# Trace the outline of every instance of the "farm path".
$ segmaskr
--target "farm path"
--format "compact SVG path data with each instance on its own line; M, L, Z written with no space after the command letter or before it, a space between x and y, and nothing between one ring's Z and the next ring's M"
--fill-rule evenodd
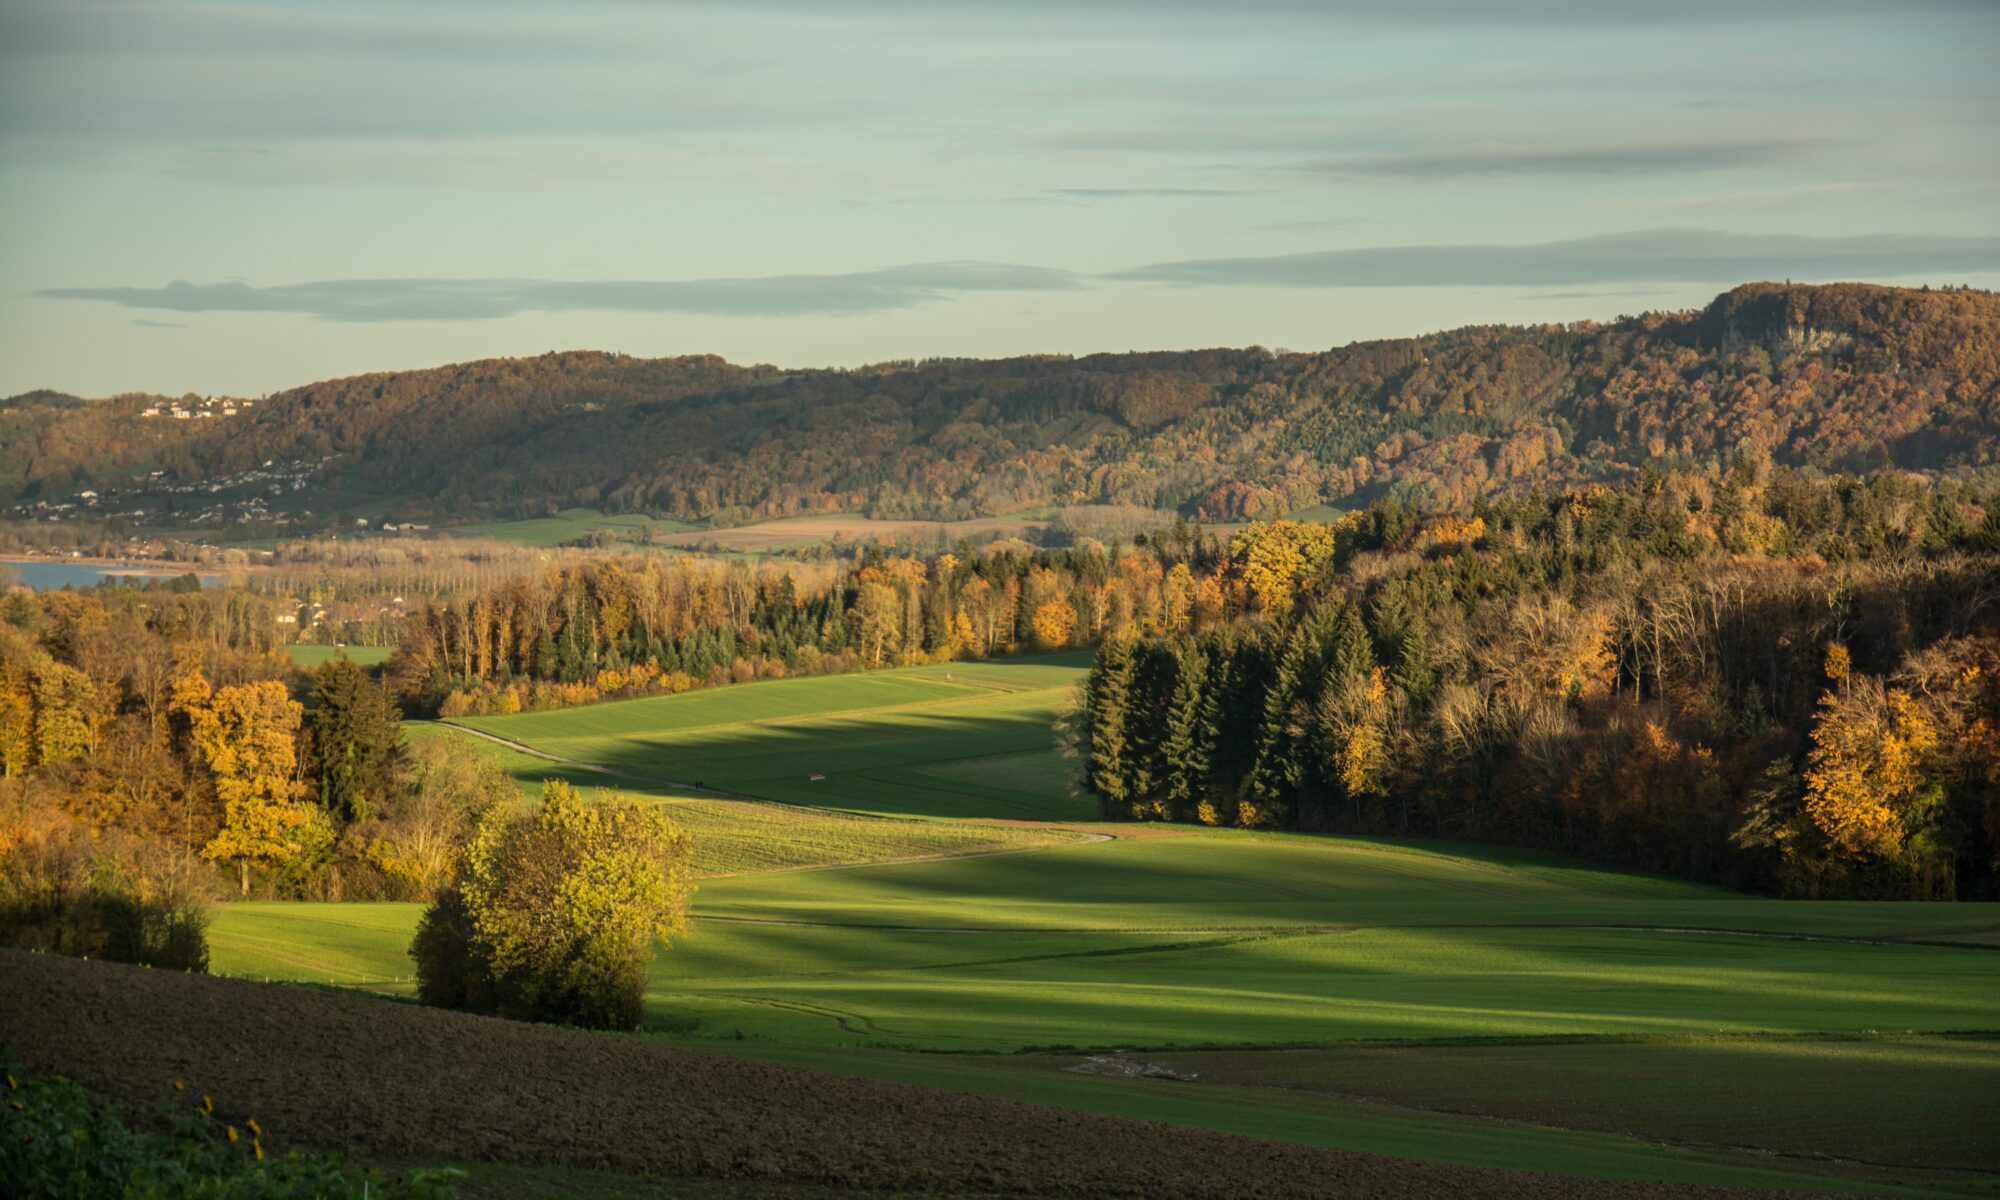
M1202 926L1173 925L1063 926L922 925L691 913L692 918L707 922L809 928L885 930L907 933L989 935L997 933L1082 936L1183 934L1270 937L1347 933L1387 926L1347 923ZM1537 930L1570 929L1675 936L1743 938L1795 942L1820 942L1900 948L1958 949L1986 952L1994 948L1984 943L1924 940L1907 936L1887 937L1836 936L1746 929L1632 925L1576 925L1508 922L1475 923L1459 922L1397 923L1392 927L1401 930ZM1059 847L1042 846L959 855L940 855L917 859L839 864L789 869L798 872L863 869L911 863L1012 854L1046 853ZM780 874L783 870L743 874Z
M863 869L967 859L1043 853L1069 846L1101 843L1116 840L1115 836L1107 833L1078 831L1074 840L1055 844L959 853L945 853L897 858L773 868L736 872L721 872L707 877L717 879L750 875L763 876ZM1057 822L1035 825L1018 825L1014 827L1069 831L1069 827ZM776 802L759 799L758 803L783 806ZM819 924L811 922L775 922L785 924ZM711 920L736 920L740 918L715 917ZM955 932L947 929L936 932Z

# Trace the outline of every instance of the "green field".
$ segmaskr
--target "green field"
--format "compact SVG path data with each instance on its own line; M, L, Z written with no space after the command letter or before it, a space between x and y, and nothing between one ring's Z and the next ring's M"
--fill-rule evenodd
M1077 841L1085 835L1047 827L1022 827L1005 824L900 819L698 794L688 790L604 774L543 759L459 732L440 722L411 725L410 738L458 737L512 775L528 800L535 798L545 780L560 777L585 790L608 791L654 801L691 837L695 874L706 876L1001 852Z
M1283 519L1298 522L1329 524L1333 523L1354 510L1326 504L1318 504L1286 514Z
M2000 905L1775 901L1528 852L1447 843L1088 825L1048 726L1084 666L1076 658L1005 661L762 684L462 724L619 773L616 777L480 743L529 788L551 773L655 797L693 832L702 872L688 935L654 961L648 1035L729 1053L1323 1145L1600 1177L1958 1195L2000 1194L2000 952ZM237 904L219 916L212 941L218 971L408 993L414 905ZM689 795L666 781L695 779L751 800ZM1028 817L1036 827L977 822Z
M608 515L591 509L572 508L544 517L453 526L442 531L454 536L486 538L532 546L550 547L587 537L602 530L617 540L642 540L651 534L673 534L697 528L687 523L637 514Z
M393 655L395 648L386 646L336 646L301 644L290 644L285 648L296 665L311 670L336 657L344 657L360 666L375 666L385 662Z
M1070 794L1065 766L1055 754L1050 723L1088 666L1085 656L1075 655L960 663L850 676L803 678L515 716L464 718L454 722L567 758L597 764L626 777L694 783L774 800L881 815L970 818L1089 819L1092 806Z

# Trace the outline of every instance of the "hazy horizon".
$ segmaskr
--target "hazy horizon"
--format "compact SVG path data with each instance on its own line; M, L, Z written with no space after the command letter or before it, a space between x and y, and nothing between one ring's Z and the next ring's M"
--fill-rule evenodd
M1646 6L1538 0L1501 15L1463 0L1205 5L866 1L834 15L803 3L349 6L323 11L267 0L209 3L28 0L0 11L0 272L0 396L42 387L91 396L133 391L257 394L331 377L576 348L816 368L905 359L1260 345L1303 350L1475 324L1565 321L1696 306L1755 279L2000 285L2000 9L1968 2Z

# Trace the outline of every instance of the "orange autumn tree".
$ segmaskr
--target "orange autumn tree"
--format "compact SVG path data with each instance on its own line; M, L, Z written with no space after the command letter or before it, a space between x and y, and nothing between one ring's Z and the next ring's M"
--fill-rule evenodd
M300 855L312 839L313 809L299 800L304 788L296 777L296 741L303 712L281 683L269 680L210 690L197 670L176 679L175 705L187 720L189 740L209 770L224 811L223 827L202 851L206 858L237 863L242 894L248 896L251 862L277 863Z
M1805 777L1807 815L1840 853L1852 858L1899 859L1909 827L1921 819L1930 793L1935 790L1924 775L1924 756L1938 744L1937 727L1918 701L1900 689L1887 689L1870 677L1852 677L1843 691L1831 691L1822 699Z
M1046 601L1038 606L1033 613L1032 624L1037 643L1040 647L1049 649L1060 648L1067 645L1076 624L1075 611L1065 599L1057 598Z

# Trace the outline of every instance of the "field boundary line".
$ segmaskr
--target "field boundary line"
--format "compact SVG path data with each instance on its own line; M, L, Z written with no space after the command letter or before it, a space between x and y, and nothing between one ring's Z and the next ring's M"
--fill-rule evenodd
M961 934L1025 933L1112 936L1124 934L1238 934L1246 937L1343 933L1370 930L1461 930L1584 931L1732 937L1784 941L1815 942L1900 948L1993 950L2000 948L1981 943L1960 943L1769 931L1623 925L1584 925L1557 923L1456 923L1384 924L1346 923L1221 926L919 926L889 923L818 921L787 918L696 913L689 916L701 920L800 927ZM1008 854L1044 853L1063 848L1060 844L914 861L947 861L952 858ZM832 870L894 865L890 861L797 868L792 870ZM746 876L781 872L750 872Z
M1047 852L1079 845L1096 844L1115 840L1112 835L1093 832L1075 831L1075 837L1039 845L1012 847L994 850L983 850L960 854L949 853L843 863L820 864L715 874L705 878L739 878L868 868ZM1051 825L1051 832L1067 832ZM866 817L873 814L849 814Z

